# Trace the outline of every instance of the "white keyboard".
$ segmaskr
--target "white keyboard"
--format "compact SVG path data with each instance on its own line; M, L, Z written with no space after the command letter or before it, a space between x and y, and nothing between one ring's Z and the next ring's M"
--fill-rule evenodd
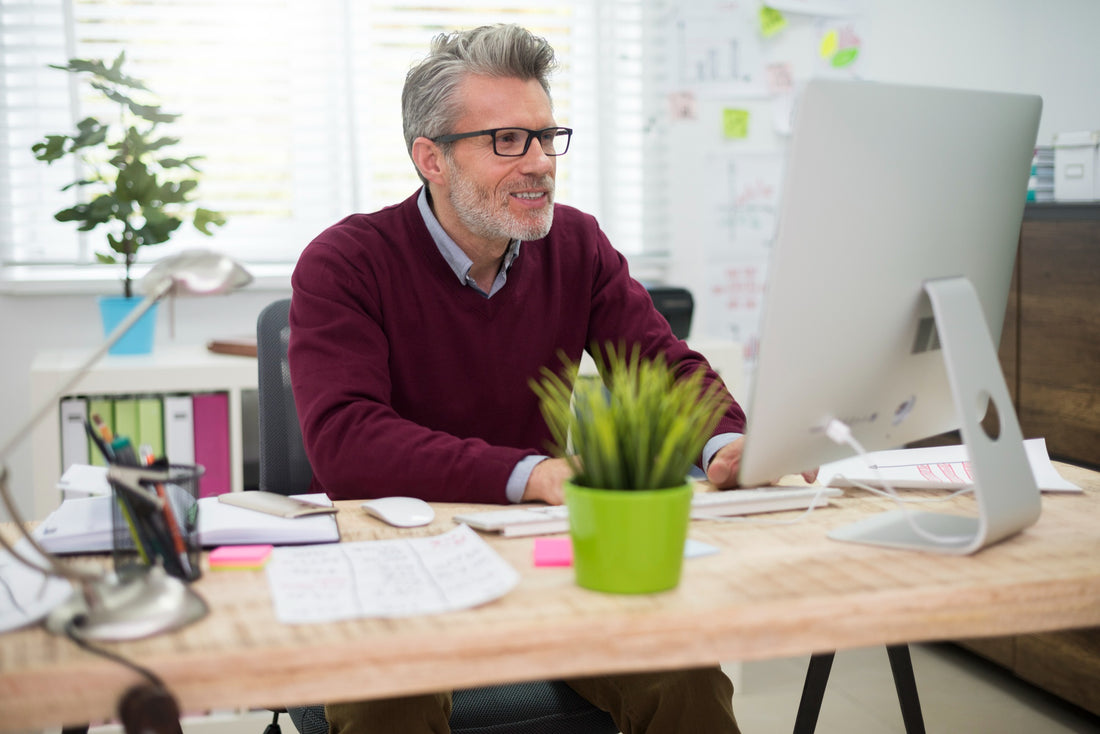
M843 490L826 487L768 487L717 492L697 493L693 496L691 518L697 519L802 509L827 505L829 498L843 495ZM506 536L524 536L563 533L568 531L568 512L566 506L527 505L455 515L454 521L487 532L496 532Z

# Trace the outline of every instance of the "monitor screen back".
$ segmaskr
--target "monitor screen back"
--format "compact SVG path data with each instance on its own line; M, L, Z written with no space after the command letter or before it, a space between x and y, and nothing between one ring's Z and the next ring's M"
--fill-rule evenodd
M825 425L834 418L844 421L867 450L890 448L958 428L958 420L923 283L929 279L964 276L975 286L994 345L999 341L1014 263L1041 107L1037 96L819 79L810 81L800 95L780 207L778 231L769 267L740 477L743 486L766 483L782 475L806 470L852 454L823 435Z

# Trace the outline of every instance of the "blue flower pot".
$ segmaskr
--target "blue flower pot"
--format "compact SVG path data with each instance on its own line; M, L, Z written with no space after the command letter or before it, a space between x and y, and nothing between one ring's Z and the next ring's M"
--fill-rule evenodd
M157 308L155 303L120 339L109 349L108 353L114 355L150 354L153 349ZM100 297L99 304L105 336L109 335L143 299L135 297Z

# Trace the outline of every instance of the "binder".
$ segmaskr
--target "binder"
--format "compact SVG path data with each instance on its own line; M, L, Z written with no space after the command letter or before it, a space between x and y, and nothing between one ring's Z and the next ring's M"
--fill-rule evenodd
M137 449L140 432L138 401L136 397L130 396L120 396L115 398L113 406L114 416L113 432L115 437L125 437L129 439L132 446Z
M115 432L113 398L106 396L97 396L88 398L88 417L90 418L94 415L98 415L106 426L111 429L113 435ZM106 460L96 446L87 438L90 463L97 466L107 466Z
M205 497L221 494L231 490L229 433L228 428L228 394L223 392L195 394L193 398L194 442L195 463L204 467L205 471L200 480L199 497Z
M162 399L157 396L142 396L137 402L138 423L137 444L140 447L148 446L152 451L153 456L158 458L164 456L165 451L164 442L164 430L163 407Z
M163 399L164 439L164 454L172 464L185 465L195 464L193 399L191 395L166 395Z
M85 465L89 463L89 441L84 422L88 415L88 403L85 398L77 397L69 397L62 400L60 404L61 438L61 469L63 473L72 465Z

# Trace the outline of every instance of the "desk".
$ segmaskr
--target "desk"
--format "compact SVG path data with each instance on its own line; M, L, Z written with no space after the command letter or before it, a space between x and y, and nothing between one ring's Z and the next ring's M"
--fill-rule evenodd
M279 705L396 694L519 680L761 659L860 646L1010 634L1100 625L1100 473L1058 464L1065 477L1086 488L1085 495L1044 495L1041 520L1023 533L969 557L940 556L841 543L825 538L826 530L887 508L890 502L855 489L797 525L784 526L694 521L690 536L721 547L721 553L686 561L681 586L670 592L641 596L609 596L575 587L571 569L531 567L532 538L487 539L523 576L517 588L500 600L480 608L444 615L393 620L365 619L310 626L285 626L275 622L263 572L206 572L196 587L213 609L208 619L173 634L109 646L155 670L168 683L185 711L244 706ZM138 680L136 674L33 627L0 637L0 730L17 730L110 717L121 691ZM338 518L345 541L389 537L399 533L436 534L452 527L451 516L469 505L438 505L436 522L425 528L397 532L367 517L352 502L342 503ZM964 496L937 507L967 508L973 500Z

